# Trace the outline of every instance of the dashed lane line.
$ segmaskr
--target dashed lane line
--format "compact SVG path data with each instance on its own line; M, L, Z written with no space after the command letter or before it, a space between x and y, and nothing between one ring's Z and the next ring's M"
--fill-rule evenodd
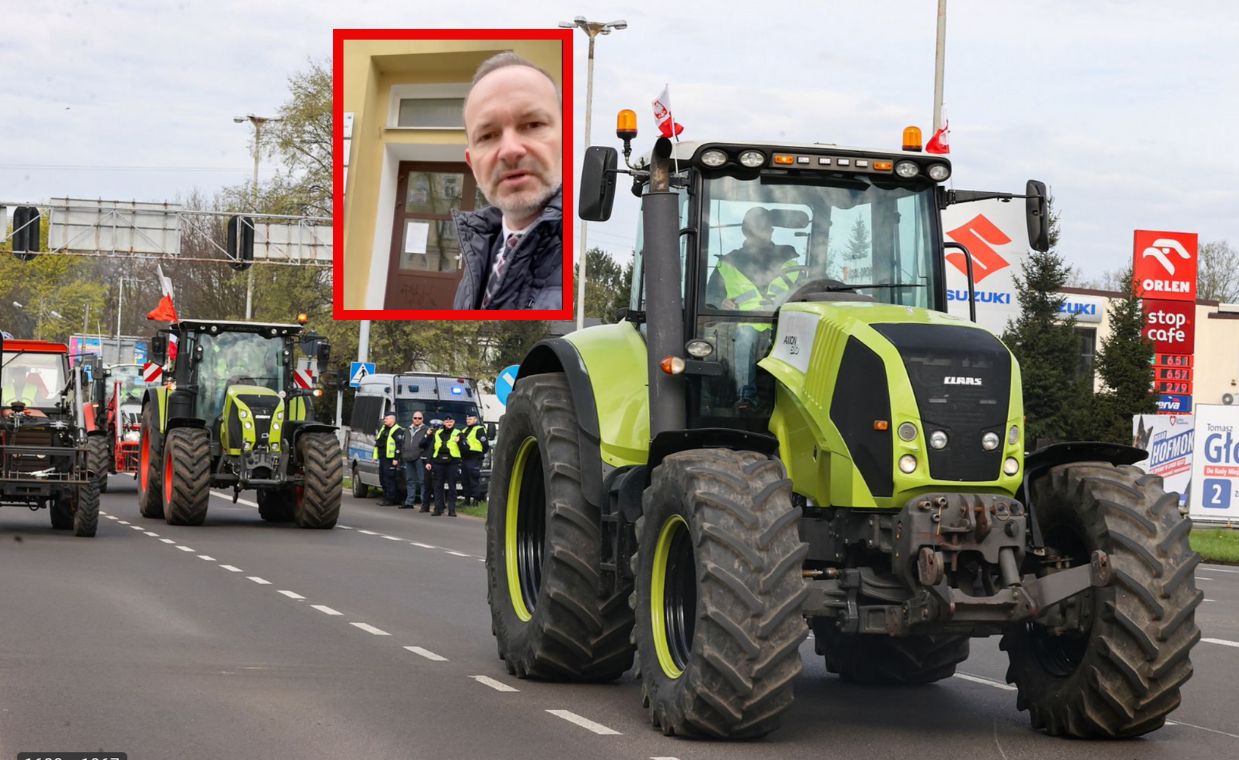
M469 675L470 678L497 691L504 692L519 692L519 689L508 685L497 680L484 675Z
M403 541L404 539L394 536L384 534L381 537L387 540L396 541Z
M410 545L416 546L420 548L431 549L437 549L438 547L414 541L410 541Z
M261 577L257 576L248 576L247 579L259 585L271 585L271 582Z
M131 529L136 531L145 532L144 528L142 526L134 525L128 525Z
M548 709L547 712L560 718L575 724L592 732L601 735L621 735L621 733L608 727L583 717L577 714L567 710L553 709Z
M376 532L363 529L359 529L358 532L362 534L374 536L379 535Z
M1239 648L1239 642L1224 639L1214 638L1202 638L1201 641L1213 644L1218 645L1236 648Z
M311 605L312 608L330 616L338 616L343 614L338 611L325 605Z
M191 547L183 545L178 545L175 547L179 550L192 553L197 551Z
M221 564L220 567L231 572L239 573L243 572L240 568L230 565L225 564Z
M352 530L355 529L351 526L349 526L337 524L337 528L345 530Z
M1239 569L1233 568L1226 568L1208 565L1199 565L1200 569L1210 572L1218 572L1226 574L1239 574Z
M1175 725L1180 725L1212 733L1218 734L1232 738L1239 739L1239 735L1201 726L1180 721L1176 721L1166 720L1164 724L1172 726Z
M151 537L159 537L159 534L152 531L144 531L144 534Z
M1018 687L1008 684L999 682L991 679L964 673L956 672L955 677L968 681L1004 690L1012 691L1016 691Z
M443 662L448 661L447 658L430 651L421 647L415 646L404 646L403 648L408 651L418 655L426 659L437 662Z
M288 590L278 590L278 594L279 593L291 599L298 600L304 600L305 597L292 591Z
M446 553L450 555L468 558L470 557L470 555L456 551L452 550L447 550Z
M176 542L175 540L168 538L162 538L161 537L160 542L167 544L175 544Z
M233 502L233 498L231 495L217 491L212 490L210 494L231 503ZM254 501L246 499L238 498L235 502L254 508L258 508L258 504Z
M213 562L217 560L213 557L208 555L203 554L199 554L198 557L204 560Z
M351 622L350 625L377 636L390 636L391 634L374 626L361 622Z

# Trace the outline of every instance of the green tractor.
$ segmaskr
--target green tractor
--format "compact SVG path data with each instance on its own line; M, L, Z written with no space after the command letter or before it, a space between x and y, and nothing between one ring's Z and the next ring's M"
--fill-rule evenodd
M1031 247L1048 249L1045 185L1030 181L1025 195L948 190L949 161L914 150L881 152L824 145L658 141L646 161L629 162L633 131L623 132L626 173L613 148L589 147L584 162L578 213L590 222L609 219L617 174L630 174L643 207L630 305L619 321L537 344L522 362L494 455L487 527L488 597L500 656L515 676L568 681L615 680L638 660L643 699L653 725L667 734L712 738L756 738L777 728L802 668L800 648L810 630L827 670L855 684L925 684L950 676L968 655L970 637L1000 635L1018 702L1037 730L1072 737L1130 737L1153 731L1178 705L1198 633L1190 526L1160 479L1133 466L1146 452L1124 446L1085 442L1054 444L1026 454L1020 368L1006 346L972 321L948 315L944 247L941 212L947 204L990 198L1025 198Z
M325 368L331 351L326 339L303 331L304 315L294 325L182 319L151 339L152 360L171 365L164 375L167 384L146 390L142 402L138 473L140 513L147 517L161 517L175 525L202 525L207 513L210 488L232 488L234 503L242 490L256 489L260 515L269 522L295 522L302 528L333 528L337 521L342 497L343 462L335 427L315 421L310 400L315 394L311 372L297 369L298 352Z

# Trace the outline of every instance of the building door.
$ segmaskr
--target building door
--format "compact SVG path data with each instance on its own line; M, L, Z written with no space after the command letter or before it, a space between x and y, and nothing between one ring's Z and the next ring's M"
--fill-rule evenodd
M391 250L384 309L451 309L460 275L460 249L451 215L451 210L470 211L486 206L466 163L400 162Z

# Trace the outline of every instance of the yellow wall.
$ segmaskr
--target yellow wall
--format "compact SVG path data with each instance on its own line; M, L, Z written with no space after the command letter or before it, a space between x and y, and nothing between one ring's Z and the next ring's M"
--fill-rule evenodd
M410 84L469 83L479 63L499 51L510 50L548 71L557 82L561 82L561 43L556 40L489 40L467 41L429 40L345 40L343 44L343 112L354 114L351 150L344 200L343 303L344 309L383 308L380 304L365 302L372 269L380 265L385 274L393 209L378 207L385 175L393 183L400 155L415 147L424 160L463 161L466 142L463 130L388 129L387 124L392 86ZM376 248L376 242L388 241L381 251Z

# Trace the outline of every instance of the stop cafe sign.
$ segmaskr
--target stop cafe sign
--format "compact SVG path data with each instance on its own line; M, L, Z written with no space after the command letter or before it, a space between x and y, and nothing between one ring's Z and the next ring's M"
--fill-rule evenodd
M1144 299L1145 320L1142 335L1154 345L1156 353L1173 354L1192 354L1194 350L1194 327L1195 305L1194 301L1180 301Z

